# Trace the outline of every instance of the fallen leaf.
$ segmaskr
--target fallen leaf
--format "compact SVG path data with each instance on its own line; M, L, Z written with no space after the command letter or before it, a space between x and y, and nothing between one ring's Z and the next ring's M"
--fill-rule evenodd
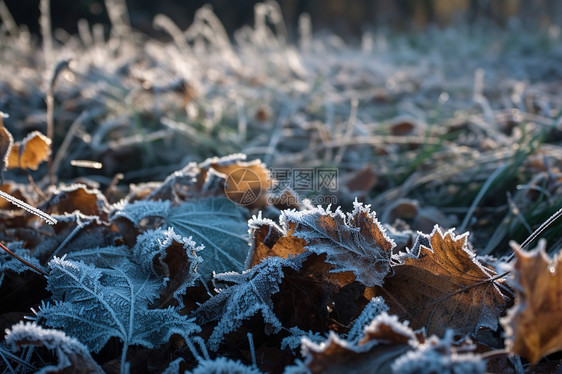
M545 241L541 240L536 248L532 251L527 253L520 249L518 245L512 244L516 259L513 268L515 279L519 286L516 290L516 303L501 321L506 331L506 346L511 352L526 358L534 364L548 354L562 350L562 265L562 256L551 260L545 252Z
M332 333L324 343L313 343L306 338L302 339L302 350L306 366L311 373L406 373L410 374L419 373L484 373L486 369L486 363L479 355L474 353L476 346L468 340L456 341L450 330L441 340L435 336L427 338L423 330L414 331L409 327L407 322L400 322L396 316L383 312L372 320L370 324L363 329L363 338L356 344L345 340Z
M344 214L339 208L333 212L328 209L319 208L300 212L292 210L284 211L280 219L281 223L285 229L294 224L293 236L304 239L307 244L306 249L314 253L327 255L327 262L333 265L333 272L352 271L358 281L367 286L382 285L384 279L390 270L390 257L395 244L386 234L384 229L375 217L375 213L370 211L370 207L355 201L354 210L350 213Z
M333 265L326 263L326 254L318 255L310 253L299 269L284 268L284 278L279 287L279 292L272 296L275 313L285 326L296 326L305 331L325 332L330 327L338 328L345 325L358 316L368 300L363 297L364 285L356 282L352 272L346 272L332 273ZM338 322L337 326L330 326L334 321Z
M350 343L332 332L326 341L320 344L313 343L305 337L302 342L302 350L306 366L312 373L340 373L344 372L359 373L377 373L382 372L387 373L392 372L390 366L395 359L412 349L409 341L418 341L416 334L405 324L401 324L395 316L390 316L383 312L373 320L371 324L365 328L365 334L362 340L357 344Z
M58 188L49 199L49 200L40 206L41 209L51 214L59 214L70 213L77 211L85 215L106 217L109 210L109 205L106 199L99 190L88 189L85 185L79 184L74 184L69 186Z
M398 116L390 121L388 125L389 131L392 135L396 135L399 136L408 134L412 132L417 129L422 129L426 126L416 119L412 117L408 116Z
M273 185L268 170L260 160L249 161L251 162L239 161L232 163L222 161L210 162L210 168L226 176L224 186L226 196L233 201L241 205L255 207L262 207L267 205L266 191Z
M502 292L500 283L494 271L481 265L468 245L466 234L456 236L451 230L444 233L436 226L429 237L430 247L421 244L417 257L406 257L403 264L394 266L394 274L386 278L383 287L376 289L375 295L383 296L390 308L390 312L411 321L413 328L426 328L429 334L443 335L446 329L452 329L455 333L463 336L469 333L474 333L480 326L496 329L499 317L507 305L509 298Z
M8 168L11 169L16 168L37 170L39 165L40 164L48 159L51 153L51 140L44 135L37 131L34 131L29 134L21 141L14 143L8 157Z
M372 189L376 184L378 179L378 175L374 171L372 166L366 166L360 170L355 173L346 184L349 191L368 191Z
M249 253L248 259L246 260L247 268L251 268L260 263L265 258L273 256L278 256L284 258L304 252L305 250L306 240L292 236L292 228L285 235L281 230L272 220L261 218L261 211L260 215L250 220L248 224L250 228L250 234L252 238L252 247Z
M82 374L103 373L103 371L97 363L93 360L87 347L75 338L68 336L62 331L51 329L46 329L34 323L21 321L7 331L6 342L12 351L18 351L25 347L31 347L38 349L41 347L52 352L57 358L58 365L46 365L38 372L43 373L57 374L70 373Z
M190 163L181 170L169 175L161 185L156 187L146 197L153 200L171 200L175 202L181 202L194 198L213 196L225 196L237 204L251 208L262 208L268 205L268 190L273 183L269 176L269 172L261 160L245 161L247 155L241 154L234 154L220 158L216 157L208 159L199 164Z

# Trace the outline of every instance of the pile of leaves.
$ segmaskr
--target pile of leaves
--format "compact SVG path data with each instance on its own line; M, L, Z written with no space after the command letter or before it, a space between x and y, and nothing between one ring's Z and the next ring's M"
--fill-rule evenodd
M4 2L0 1L0 89L6 93L0 99L0 131L0 331L5 331L0 347L0 368L5 372L209 373L230 372L314 373L319 372L494 372L557 371L562 346L561 259L548 257L562 244L554 214L562 205L559 83L559 37L555 30L514 40L509 30L490 41L488 33L458 44L463 31L427 32L422 37L394 36L375 38L366 32L360 49L344 44L338 37L314 37L307 16L302 17L298 48L288 41L278 6L272 2L256 5L256 24L235 34L232 44L209 7L201 8L189 30L181 31L165 16L156 16L154 23L171 37L171 41L144 40L128 26L124 1L107 1L112 28L108 39L101 28L81 21L77 37L49 30L46 1L42 1L43 49L31 35L12 21ZM312 198L282 187L268 168L337 168L341 180L333 194L341 207L311 204ZM530 251L526 239L535 228L544 238Z
M544 356L562 349L560 305L557 301L562 287L558 260L548 260L542 240L538 248L528 253L514 245L515 260L477 257L466 235L435 227L431 233L404 231L380 223L369 206L355 201L353 211L309 206L306 202L287 210L268 189L254 190L255 201L249 206L230 198L229 191L236 187L243 193L255 187L240 170L260 176L260 187L273 184L263 162L246 162L242 153L188 165L162 181L134 187L122 201L110 205L103 194L79 184L48 189L45 201L38 206L28 185L4 184L10 195L23 197L22 207L40 208L43 217L5 205L2 209L2 231L8 236L1 259L2 325L7 328L0 352L5 369L12 372L34 371L63 372L70 368L84 372L226 372L337 372L351 369L364 372L519 372L524 362L536 363ZM6 149L7 165L19 157L21 166L31 152L40 158L41 147L29 141ZM31 307L32 316L22 307Z

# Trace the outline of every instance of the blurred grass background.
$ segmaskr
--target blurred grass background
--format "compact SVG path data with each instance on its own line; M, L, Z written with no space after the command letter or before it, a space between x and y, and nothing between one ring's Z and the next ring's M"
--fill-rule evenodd
M478 26L484 22L503 27L515 19L523 26L531 26L560 25L562 21L562 2L555 0L361 0L343 1L339 0L283 0L279 2L289 33L295 36L299 17L303 12L312 15L312 25L315 30L328 29L332 32L347 37L354 36L359 37L364 31L375 28L388 28L398 30L415 30L433 24L443 27L466 23ZM159 1L147 0L127 0L132 27L148 34L154 34L152 23L154 15L160 13L168 15L180 28L185 29L192 23L195 12L204 5L210 4L228 32L231 33L244 25L252 24L254 19L254 6L260 1L256 0L239 0L234 3L228 0L163 0ZM76 20L84 18L93 23L110 23L102 0L51 0L51 7L53 28L60 28L74 34L77 30ZM5 0L17 23L27 25L32 33L39 33L39 0Z

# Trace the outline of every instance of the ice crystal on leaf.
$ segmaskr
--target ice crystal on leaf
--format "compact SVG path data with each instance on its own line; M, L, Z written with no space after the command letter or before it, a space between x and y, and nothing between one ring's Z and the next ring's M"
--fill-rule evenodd
M292 352L300 348L302 343L302 339L306 337L310 341L316 343L320 343L326 340L326 337L318 333L310 331L305 331L297 327L293 327L288 330L291 334L290 336L286 337L282 340L280 345L281 349L289 348Z
M442 340L434 336L429 338L422 344L418 344L415 349L406 353L394 361L392 368L393 373L398 374L439 373L464 374L477 374L486 372L486 361L479 356L469 351L475 347L467 346L463 346L457 347L454 342L452 330L448 330Z
M300 269L306 256L302 255L285 259L278 257L269 257L251 269L241 273L232 273L220 274L215 277L218 281L233 283L201 306L196 312L198 319L205 323L217 320L219 321L208 341L209 348L216 351L226 335L242 326L243 321L259 313L261 314L264 320L267 334L278 332L283 325L274 312L271 296L279 291L279 286L284 276L284 268Z
M199 361L197 367L190 371L183 372L183 374L261 374L262 372L256 368L245 365L239 361L230 359L223 357L218 357L214 359L203 359ZM185 361L182 359L178 359L173 361L163 374L176 374L181 373L179 365Z
M137 344L150 348L157 346L168 341L172 334L179 334L186 338L200 330L193 320L179 314L174 308L160 309L149 309L149 304L158 297L162 281L141 269L138 265L126 261L116 268L99 268L79 262L71 261L56 257L49 262L48 290L52 292L54 303L43 304L37 314L38 320L44 320L47 325L56 328L62 328L65 332L79 340L95 352L99 352L111 337L118 337L123 343L122 365L124 364L128 346Z
M383 297L375 297L370 300L361 313L354 322L352 327L349 332L347 336L347 340L351 342L356 343L363 337L363 332L364 328L372 322L376 316L380 315L383 312L387 312L389 308L384 301Z
M327 262L333 265L333 272L339 272L352 271L358 281L367 286L382 285L384 280L390 269L391 252L395 244L385 233L384 229L375 217L375 212L370 212L370 208L356 201L353 212L344 214L339 208L333 212L320 206L315 209L304 211L288 210L283 212L280 221L285 230L292 230L292 235L305 240L307 244L306 249L314 253L327 255Z

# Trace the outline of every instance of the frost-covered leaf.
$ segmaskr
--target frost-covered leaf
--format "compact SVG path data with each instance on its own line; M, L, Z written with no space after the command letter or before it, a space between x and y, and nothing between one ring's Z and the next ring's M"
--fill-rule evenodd
M198 246L189 238L185 238L175 233L171 227L166 230L163 229L149 230L138 236L137 241L132 250L136 259L140 261L145 271L151 271L155 274L164 276L167 284L166 289L161 291L161 300L160 304L169 304L171 297L177 300L180 308L184 308L183 297L187 288L193 286L196 280L199 276L196 271L197 267L201 260L196 253L202 250L203 246Z
M502 293L500 283L494 271L483 266L476 259L467 242L467 234L456 236L451 230L443 234L436 226L429 238L431 248L421 244L417 257L406 257L404 263L393 267L394 274L386 279L383 287L377 290L377 294L383 297L390 308L390 312L410 321L414 328L426 328L428 333L442 335L448 327L457 334L462 335L475 332L479 327L488 327L494 330L498 324L498 319L508 302L508 297Z
M252 208L262 208L268 205L267 196L268 189L272 184L268 170L260 160L246 161L247 155L238 153L219 158L217 157L210 158L198 164L191 162L182 169L173 173L166 178L163 183L148 194L147 198L153 200L170 200L176 202L188 201L192 199L213 196L225 196L238 204Z
M372 320L370 324L364 328L361 339L356 343L345 340L332 333L327 340L319 344L303 339L302 350L306 367L313 373L339 373L343 372L364 373L457 373L484 373L486 369L486 362L478 355L474 353L476 347L468 341L456 342L453 338L453 332L449 329L442 340L434 336L427 339L423 331L414 331L409 327L407 322L399 322L398 317L383 312Z
M406 352L412 349L412 342L418 341L416 334L405 324L398 322L397 317L388 315L384 312L372 321L364 330L364 337L356 344L347 341L332 332L327 340L319 344L304 338L302 344L302 353L305 359L306 367L313 373L343 373L347 372L360 373L389 373L391 362Z
M545 252L545 241L541 240L536 248L527 254L516 245L513 245L516 259L513 268L515 279L518 285L516 289L516 303L508 312L507 316L501 321L506 331L506 346L510 351L535 363L548 354L562 350L562 256L551 260Z
M172 334L179 334L186 338L193 333L199 331L199 327L189 318L179 315L175 308L159 309L148 309L149 304L157 298L162 281L148 273L142 271L141 267L132 263L124 263L118 267L109 269L99 268L79 262L70 261L56 257L49 262L50 270L48 280L48 288L52 293L54 302L42 305L36 316L51 327L64 329L66 333L78 339L94 352L99 352L111 337L118 337L123 343L125 353L129 345L137 344L150 348L167 342Z
M475 346L469 344L456 344L451 330L447 330L445 335L441 340L434 336L427 339L422 343L414 344L414 349L407 352L392 363L392 371L396 374L440 373L459 374L482 374L486 373L486 361L479 355L473 353Z
M58 214L71 213L78 210L82 215L92 216L106 216L109 209L109 205L105 196L98 190L90 189L86 186L82 184L73 184L73 185L57 188L49 199L39 207L50 214Z
M236 160L214 159L207 160L203 165L203 168L207 163L210 169L214 170L224 176L225 180L224 185L224 190L227 197L233 201L243 206L258 207L262 208L267 205L267 197L266 192L272 185L268 170L265 165L259 160L255 160L248 162L241 160L245 159L245 154L243 159Z
M120 218L124 218L130 221L136 226L140 226L143 219L149 217L166 217L171 208L172 203L168 200L162 201L154 201L149 200L145 201L136 201L132 203L119 203L114 205L112 210L110 213L110 218L114 221Z
M33 131L27 135L24 139L13 144L13 145L8 156L8 168L11 169L16 168L37 170L39 165L40 164L48 159L51 153L51 140L41 133L37 131Z
M113 213L112 220L121 217L128 219L138 227L144 217L163 217L165 227L173 227L175 232L187 238L191 237L194 242L203 245L204 249L197 253L202 257L203 262L199 264L198 271L205 281L210 279L213 272L242 271L249 248L248 239L246 210L238 206L225 198L216 198L210 197L180 204L172 207L170 202L138 201L131 204L127 204Z
M217 275L215 279L232 284L203 304L196 312L197 319L204 323L219 320L219 321L208 341L209 348L216 351L226 335L236 330L242 325L243 321L260 313L266 325L265 333L269 334L278 332L283 325L274 312L274 306L270 296L279 291L279 285L283 279L285 267L297 270L301 267L306 256L300 256L283 259L279 257L270 257L251 269L240 274L236 273L228 273Z
M71 373L82 374L103 373L102 369L92 358L87 348L80 342L77 339L67 336L64 332L51 329L45 329L34 323L27 323L21 322L6 331L5 342L15 352L24 347L32 346L35 347L43 347L55 353L59 364L46 366L36 372L40 374L54 373Z
M126 245L122 245L120 246L113 246L89 248L68 253L65 258L67 260L71 260L75 262L81 261L87 264L99 267L111 267L118 266L125 261L130 261L131 255L132 257L131 251Z
M344 214L339 208L334 212L319 207L315 209L300 212L293 210L284 211L280 219L282 225L285 230L293 229L293 236L304 239L307 244L306 249L317 254L327 254L327 263L334 264L333 272L339 272L352 271L357 280L367 286L381 285L389 271L391 254L394 244L375 217L375 213L370 211L369 207L355 201L353 213Z

